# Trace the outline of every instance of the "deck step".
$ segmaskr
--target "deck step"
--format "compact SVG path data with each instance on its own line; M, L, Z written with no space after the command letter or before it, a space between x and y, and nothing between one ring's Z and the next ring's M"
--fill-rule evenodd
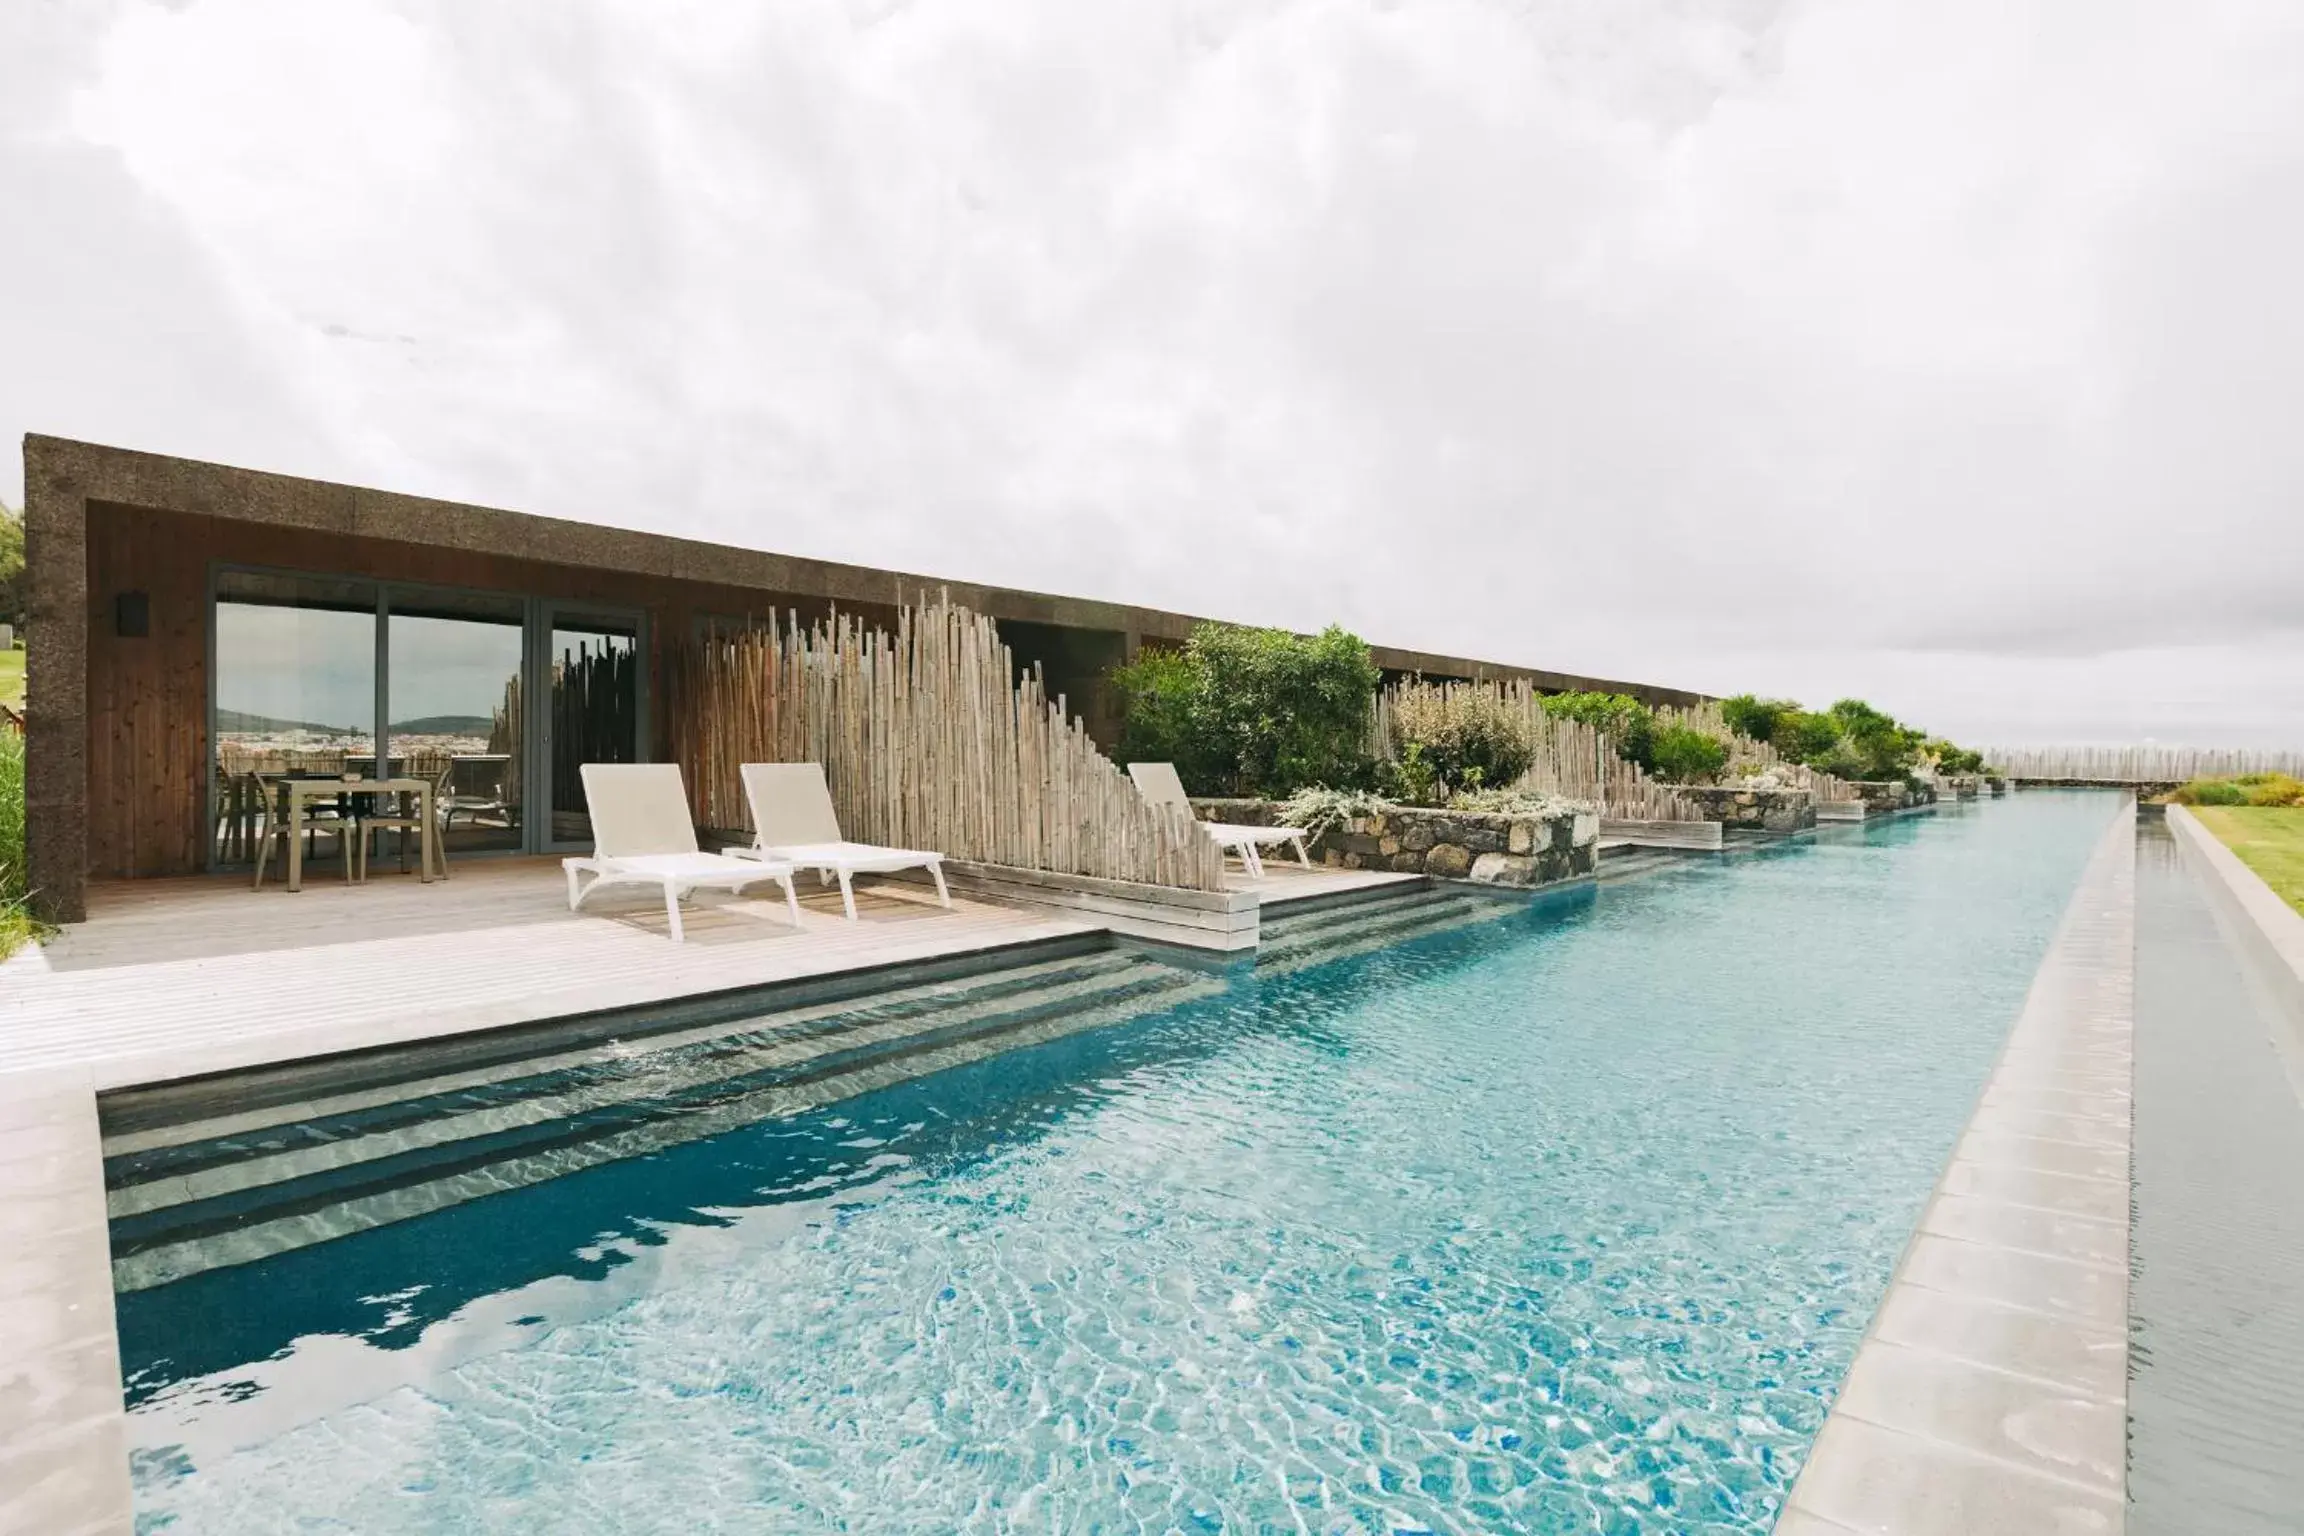
M116 1289L135 1290L424 1214L494 1193L801 1112L1025 1045L1133 1018L1221 989L1216 980L1139 955L1114 952L919 987L872 1003L797 1010L719 1029L704 1039L668 1038L589 1050L505 1068L395 1084L384 1102L355 1090L263 1126L230 1125L232 1117L175 1127L164 1143L141 1131L132 1150L108 1145L106 1168Z
M1674 851L1627 847L1609 849L1600 860L1595 873L1597 878L1604 882L1633 877L1666 868L1684 865L1689 855Z
M1512 903L1483 896L1424 888L1327 912L1309 913L1266 928L1255 962L1259 974L1285 974L1416 938L1496 921L1519 909Z
M1327 930L1339 925L1356 923L1390 913L1419 908L1435 900L1462 900L1462 894L1422 885L1358 894L1348 903L1284 910L1264 915L1260 927L1260 947L1287 940L1291 936Z

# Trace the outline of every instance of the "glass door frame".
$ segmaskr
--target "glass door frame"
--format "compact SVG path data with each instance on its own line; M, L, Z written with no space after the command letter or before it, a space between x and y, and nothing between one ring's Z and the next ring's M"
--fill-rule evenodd
M643 607L555 598L527 592L233 561L212 561L207 572L204 624L206 654L204 799L201 814L202 868L212 873L228 867L218 862L213 823L218 792L216 739L219 709L218 608L222 579L227 573L349 582L373 588L376 592L372 726L379 766L390 757L390 622L393 600L426 596L508 599L521 603L524 793L520 846L462 852L458 859L588 852L589 842L553 840L551 818L551 711L552 633L562 622L630 628L635 638L635 762L652 761L652 632L649 612Z
M553 836L557 787L553 781L552 700L553 636L558 628L592 625L631 629L635 647L635 727L634 762L652 761L651 632L646 609L582 601L541 598L530 601L529 667L524 674L527 770L531 807L527 820L535 852L547 855L590 852L590 839L558 839Z

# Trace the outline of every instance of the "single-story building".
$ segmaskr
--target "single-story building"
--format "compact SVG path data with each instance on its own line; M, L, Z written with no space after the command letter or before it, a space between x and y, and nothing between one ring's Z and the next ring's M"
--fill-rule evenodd
M552 852L588 846L574 763L667 755L654 704L664 686L668 640L710 625L837 610L892 624L901 603L938 592L994 618L1020 665L1035 665L1107 745L1116 726L1103 674L1146 644L1180 644L1198 620L1189 615L741 549L28 434L24 444L28 586L27 798L30 877L46 914L61 922L81 919L88 879L192 874L237 865L253 852L247 788L258 774L379 769L438 777L450 851ZM1658 703L1697 703L1697 693L1379 646L1374 657L1388 672L1442 678L1527 678L1541 688L1618 690Z

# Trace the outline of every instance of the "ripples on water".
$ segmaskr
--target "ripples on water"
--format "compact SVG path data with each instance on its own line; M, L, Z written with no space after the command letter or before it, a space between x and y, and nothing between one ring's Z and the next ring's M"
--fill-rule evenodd
M141 1529L186 1532L1027 1530L1683 1532L1768 1530L2112 803L2093 795L2029 795L1554 900L1521 917L1281 978L785 1120L123 1299Z

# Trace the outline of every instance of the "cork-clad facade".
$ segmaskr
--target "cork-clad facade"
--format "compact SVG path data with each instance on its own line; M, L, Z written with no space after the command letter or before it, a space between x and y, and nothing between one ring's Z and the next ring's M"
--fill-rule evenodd
M248 717L217 697L219 601L235 601L233 582L322 592L306 606L356 612L376 596L376 732L402 732L380 678L405 663L383 638L387 614L405 593L435 594L426 610L440 626L498 600L515 645L523 602L530 632L551 635L555 614L597 615L632 653L636 755L665 755L661 718L650 722L647 699L662 688L668 642L706 624L834 609L889 623L904 602L938 592L994 618L1020 665L1037 665L1102 740L1116 727L1103 675L1146 644L1180 644L1199 620L1193 615L782 555L34 435L25 437L28 863L38 906L58 922L81 918L87 879L193 874L218 866L217 722ZM1447 678L1527 678L1543 689L1608 689L1670 704L1698 701L1697 693L1375 645L1375 660L1389 672ZM544 818L527 851L545 851L570 832Z

